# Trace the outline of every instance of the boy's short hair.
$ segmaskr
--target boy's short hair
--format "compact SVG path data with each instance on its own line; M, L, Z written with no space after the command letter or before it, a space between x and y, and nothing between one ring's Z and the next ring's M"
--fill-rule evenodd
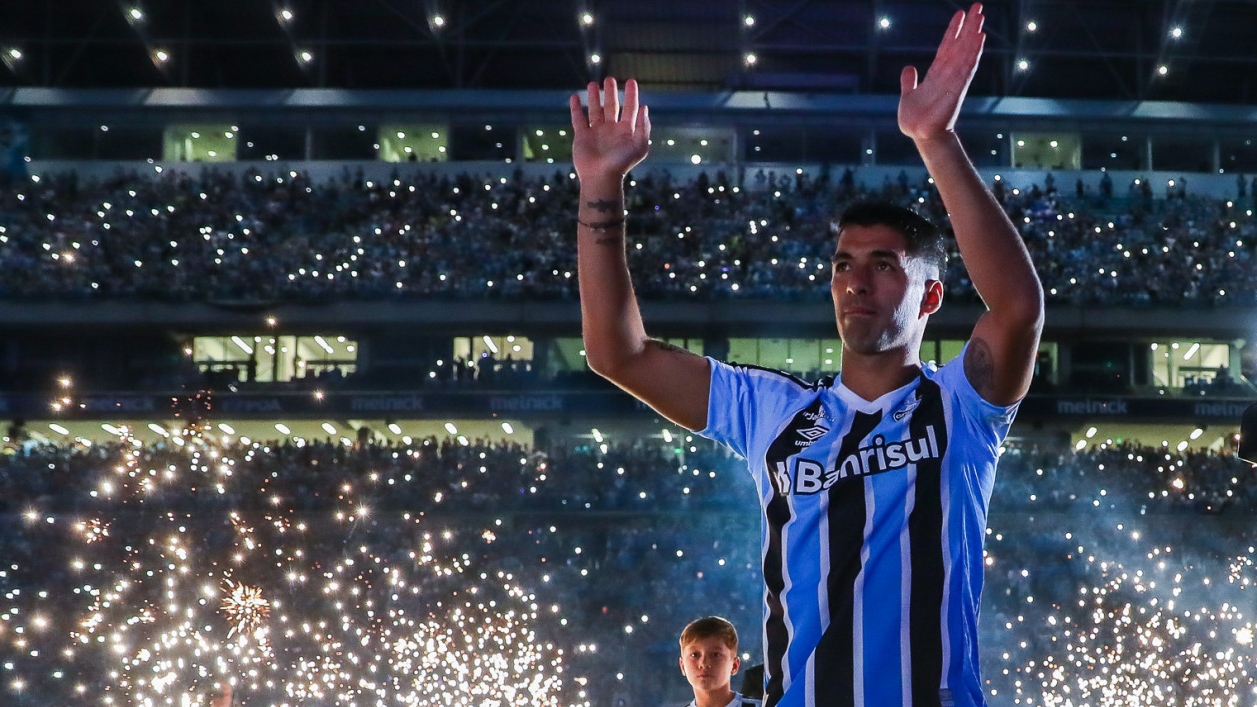
M710 616L691 621L683 630L680 636L679 642L682 649L687 645L697 640L715 637L721 639L725 645L735 652L738 647L738 636L735 628L732 623L722 617L716 616Z
M856 203L848 207L830 227L836 237L842 229L850 225L869 226L887 226L902 234L906 240L908 256L921 258L928 264L937 268L940 278L946 271L948 257L943 233L933 223L914 211L891 203L868 201Z

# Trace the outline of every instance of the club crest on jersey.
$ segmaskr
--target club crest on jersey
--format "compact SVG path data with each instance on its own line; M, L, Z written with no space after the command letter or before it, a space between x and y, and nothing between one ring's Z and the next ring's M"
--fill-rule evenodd
M892 417L896 422L901 421L919 407L921 403L921 397L914 397L914 398L905 403L900 409L893 413Z
M877 474L904 468L928 459L942 458L934 425L928 425L922 436L904 441L888 442L880 435L874 438L871 444L860 448L838 460L829 468L814 460L804 459L793 456L787 461L778 461L772 476L779 492L783 494L808 495L826 490L840 480Z

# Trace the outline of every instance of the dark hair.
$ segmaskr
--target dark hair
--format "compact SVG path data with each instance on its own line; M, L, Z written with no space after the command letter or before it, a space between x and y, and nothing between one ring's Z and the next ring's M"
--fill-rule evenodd
M679 642L682 649L689 643L698 640L709 638L718 638L731 650L736 651L738 647L738 638L736 630L732 623L722 617L716 616L708 616L690 622L682 631Z
M851 225L866 226L887 226L901 233L906 240L908 256L923 258L929 265L936 266L941 277L946 271L948 257L943 234L933 223L914 211L894 204L883 202L857 202L847 208L831 227L836 236L844 228Z

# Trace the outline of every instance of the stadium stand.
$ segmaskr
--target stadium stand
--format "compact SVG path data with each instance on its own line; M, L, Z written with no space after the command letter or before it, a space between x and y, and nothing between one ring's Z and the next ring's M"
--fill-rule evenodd
M761 662L761 563L753 484L736 457L657 418L586 370L580 343L566 95L607 72L641 78L657 125L651 159L628 185L630 263L652 334L700 353L780 368L814 380L840 365L827 291L832 217L862 198L896 201L946 225L939 197L894 125L899 66L928 61L951 4L928 0L858 3L673 3L342 2L101 4L87 0L0 3L0 412L9 423L0 460L0 705L203 706L219 681L234 681L235 705L681 705L690 695L675 669L677 631L696 615L725 614L741 631L744 665ZM1003 452L988 520L981 638L985 696L991 705L1234 705L1257 700L1254 673L1257 483L1236 452L1235 422L1257 391L1257 152L1252 145L1252 58L1225 48L1247 46L1257 11L1245 3L1113 3L987 3L993 29L959 130L977 166L1023 236L1043 280L1049 310L1035 381ZM923 359L954 356L982 306L953 251L944 311L932 322Z

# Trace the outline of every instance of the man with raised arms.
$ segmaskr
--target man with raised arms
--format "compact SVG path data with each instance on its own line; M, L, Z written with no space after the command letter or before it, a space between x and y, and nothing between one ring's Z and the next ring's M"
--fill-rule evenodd
M633 80L627 81L622 108L613 78L588 87L588 114L572 96L573 156L580 183L577 241L584 342L590 367L679 425L725 444L747 459L762 506L762 557L764 576L765 707L817 707L905 705L983 706L978 659L977 630L986 517L999 448L1030 382L1043 318L1042 289L1021 238L972 166L953 128L985 43L981 4L956 14L922 83L911 66L901 72L900 130L914 141L946 207L971 280L987 306L958 358L938 368L919 359L927 319L941 306L946 253L940 231L912 211L884 204L856 204L839 218L830 287L842 349L842 372L809 384L779 372L700 357L647 337L634 293L625 255L624 177L648 154L650 119Z

